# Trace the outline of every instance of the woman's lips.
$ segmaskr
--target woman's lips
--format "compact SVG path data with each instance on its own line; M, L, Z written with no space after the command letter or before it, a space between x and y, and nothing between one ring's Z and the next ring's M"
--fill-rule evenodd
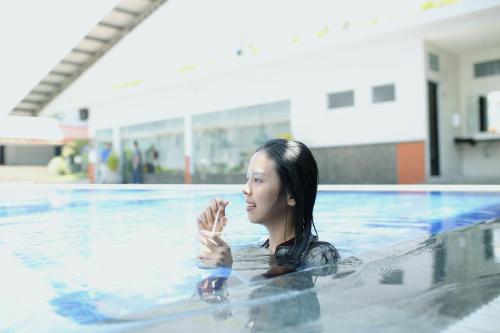
M246 211L249 211L255 208L256 206L255 204L249 203L247 201Z

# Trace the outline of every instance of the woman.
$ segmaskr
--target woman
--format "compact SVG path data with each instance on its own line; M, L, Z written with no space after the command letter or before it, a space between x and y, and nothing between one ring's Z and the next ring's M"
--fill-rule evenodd
M313 209L316 197L318 181L318 171L315 159L307 146L300 142L282 139L272 139L259 148L250 160L247 175L247 182L242 190L247 204L246 210L250 221L265 226L269 234L267 241L262 245L280 262L301 268L320 265L333 262L339 258L338 252L330 243L318 241L317 235L311 233L313 228L317 234L313 221ZM201 254L198 258L206 265L231 267L233 262L230 248L226 242L219 237L216 232L211 232L216 217L220 218L221 223L217 223L215 231L221 231L227 221L225 209L229 202L222 200L212 200L209 207L198 216L198 225L201 235L200 240L210 251Z

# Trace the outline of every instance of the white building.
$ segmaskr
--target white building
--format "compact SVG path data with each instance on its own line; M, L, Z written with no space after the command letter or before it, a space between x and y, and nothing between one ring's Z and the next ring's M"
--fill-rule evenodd
M243 179L248 158L259 144L272 137L289 137L302 141L312 148L319 165L321 183L353 183L500 182L500 56L500 0L475 0L393 1L377 1L377 7L343 10L339 2L297 3L255 1L248 4L225 2L224 14L213 4L189 1L167 3L132 32L45 109L44 114L68 112L84 107L90 109L89 130L99 146L108 140L122 156L122 165L127 178L126 158L135 140L139 142L146 163L157 167L165 176L149 176L149 181L180 181L207 182L238 182ZM375 6L366 2L357 2L357 6ZM158 151L158 159L153 158L153 150Z

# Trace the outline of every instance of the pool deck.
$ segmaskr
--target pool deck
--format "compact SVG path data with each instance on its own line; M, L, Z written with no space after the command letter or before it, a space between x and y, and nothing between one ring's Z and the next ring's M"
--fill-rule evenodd
M335 266L314 271L293 273L228 288L228 297L222 302L210 303L194 298L157 309L148 314L143 314L145 321L139 321L132 331L141 332L232 332L238 331L301 332L403 332L463 332L472 330L483 332L498 332L500 327L500 316L495 315L500 309L500 220L495 220L440 234L431 238L419 239L354 258L346 258Z

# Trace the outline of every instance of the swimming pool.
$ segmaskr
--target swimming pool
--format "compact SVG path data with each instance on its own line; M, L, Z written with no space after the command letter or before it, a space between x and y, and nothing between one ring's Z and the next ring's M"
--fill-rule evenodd
M0 196L0 263L3 273L0 303L0 331L37 331L66 332L70 330L96 332L117 330L136 329L142 325L135 315L163 306L173 306L193 297L196 284L206 271L197 267L194 259L198 249L195 217L215 195L231 201L226 211L230 219L224 235L236 253L257 242L265 233L264 229L247 221L242 196L235 187L200 188L172 187L149 189L70 189L33 186L4 190ZM321 239L334 243L343 258L356 257L363 259L363 254L419 238L423 238L495 218L500 217L500 192L380 191L344 191L320 191L314 213L316 226Z

